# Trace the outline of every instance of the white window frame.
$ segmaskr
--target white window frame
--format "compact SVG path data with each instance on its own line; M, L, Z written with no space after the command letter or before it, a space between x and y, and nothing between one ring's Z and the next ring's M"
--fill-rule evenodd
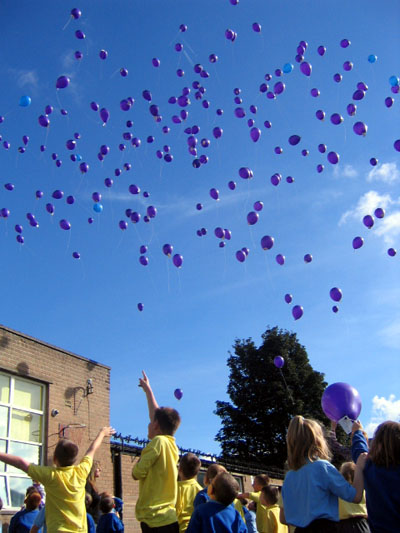
M9 395L8 402L2 402L0 399L0 407L4 407L8 408L8 419L6 437L0 437L0 440L6 442L6 452L9 453L9 448L10 442L39 446L39 464L43 464L45 442L44 441L45 431L46 395L47 389L45 385L33 379L28 379L2 371L0 371L0 375L7 377L9 380ZM11 422L12 418L11 414L13 409L41 416L41 434L38 441L25 441L10 438ZM42 410L33 409L20 406L14 406L14 393L16 380L30 383L39 386L42 391ZM7 503L12 501L11 496L9 478L15 478L30 479L28 475L21 471L15 472L8 472L6 466L6 471L0 472L0 478L5 478L6 486L7 502L3 502L4 505L3 510L12 510L19 509L19 507L13 507Z

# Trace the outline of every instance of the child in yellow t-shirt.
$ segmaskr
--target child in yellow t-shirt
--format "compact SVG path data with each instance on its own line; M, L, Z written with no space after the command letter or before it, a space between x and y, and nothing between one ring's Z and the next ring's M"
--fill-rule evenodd
M256 503L256 521L257 529L259 533L264 533L263 525L265 519L266 509L264 505L260 502L261 490L263 487L268 485L270 480L268 474L257 474L254 478L252 485L255 492L249 492L240 494L239 497L250 499Z
M116 431L110 427L103 427L90 446L82 460L78 465L74 465L79 450L76 444L66 439L61 439L56 445L53 458L54 466L39 466L29 462L22 458L5 453L0 453L0 461L13 466L25 472L33 479L42 483L46 491L46 499L45 512L47 529L48 533L56 533L60 531L75 533L85 533L87 529L85 502L85 484L92 465L94 455L105 437L111 436Z
M286 525L281 524L280 519L280 508L278 504L279 492L278 488L270 485L266 485L261 489L260 502L265 508L265 511L263 515L263 522L262 529L258 532L267 533L288 533L288 529Z
M145 392L148 405L150 421L148 428L148 437L150 441L146 447L142 450L140 458L133 468L132 474L133 478L139 480L139 496L135 506L136 517L140 524L143 533L150 532L155 528L163 527L163 533L179 533L179 527L176 513L177 487L177 465L179 457L179 453L173 436L180 424L180 416L176 410L168 407L159 407L157 403L146 374L143 371L143 377L139 379L139 385Z
M197 481L197 477L201 464L200 460L194 453L186 453L181 459L179 464L178 473L179 478L178 485L178 494L176 506L176 510L180 533L186 532L194 507L193 502L198 492L203 489Z
M365 491L360 503L355 503L347 502L339 498L339 526L338 531L342 532L350 531L369 532L369 527L367 517L367 512L365 495ZM341 464L340 471L344 478L351 484L353 485L356 466L352 461Z

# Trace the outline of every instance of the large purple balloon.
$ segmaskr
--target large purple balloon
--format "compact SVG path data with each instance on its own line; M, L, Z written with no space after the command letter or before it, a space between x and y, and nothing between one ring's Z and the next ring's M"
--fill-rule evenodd
M362 404L360 396L357 390L349 384L341 382L337 382L327 387L322 396L321 403L322 408L326 416L330 419L337 422L338 421L345 416L347 416L352 420L357 420L361 411Z
M300 64L300 71L305 75L309 77L311 74L312 70L312 66L308 62L304 61Z
M365 215L363 218L363 224L369 229L373 227L374 223L374 218L370 215Z
M261 246L263 250L268 250L272 248L274 244L274 238L268 235L264 236L263 236L261 240Z
M334 287L330 290L330 296L333 301L338 302L342 299L342 292L340 288Z
M368 127L367 126L365 123L358 121L360 122L356 122L353 126L353 131L358 135L360 135L365 136L367 132Z
M293 135L291 136L290 136L288 141L290 145L294 146L300 143L301 137L298 135Z
M284 365L285 361L283 357L281 356L276 356L274 359L274 364L277 368L281 369Z
M354 249L358 249L362 247L364 243L364 241L362 237L358 236L353 239L352 245Z
M69 230L71 229L71 225L69 221L65 219L61 219L59 223L61 229L65 230Z
M173 257L173 264L178 268L180 268L181 267L183 263L183 259L182 255L176 254Z
M58 89L62 89L66 88L69 84L71 79L66 76L61 76L57 79L56 84L56 88Z
M337 164L339 161L339 154L336 153L336 152L330 151L332 152L329 152L327 157L328 161L332 164Z
M258 212L252 211L247 214L247 221L249 225L253 225L257 223L259 218Z
M303 315L303 307L298 305L295 305L292 309L292 314L295 320L296 320L300 319Z
M100 116L103 122L103 125L105 125L109 119L110 114L108 110L106 108L102 108L100 111Z
M257 142L259 139L261 135L261 130L255 127L253 127L250 132L250 136L253 142Z
M50 125L50 121L47 115L40 115L38 119L39 124L43 127L48 127Z

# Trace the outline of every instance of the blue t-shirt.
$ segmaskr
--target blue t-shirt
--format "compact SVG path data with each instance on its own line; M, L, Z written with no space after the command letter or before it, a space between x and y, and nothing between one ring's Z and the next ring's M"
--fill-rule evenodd
M87 533L96 533L96 525L92 515L88 512L87 513Z
M256 513L253 511L248 510L246 506L243 506L243 509L245 520L246 525L248 533L257 533L256 520Z
M17 512L12 518L10 522L8 532L11 533L28 533L33 525L36 517L39 513L39 510L37 509L30 511L24 509Z
M198 492L194 500L193 505L195 509L198 505L203 504L209 501L210 501L210 497L208 495L207 487Z
M389 468L376 466L371 460L367 460L364 470L364 483L367 503L368 519L372 533L398 533L400 529L400 466ZM353 461L356 462L360 454L364 452L368 452L368 445L362 431L356 431L353 436L352 441L352 453Z
M117 517L115 513L110 512L106 514L101 515L97 527L96 532L99 533L120 532L124 532L124 526L121 520Z
M286 523L304 528L316 519L326 519L337 522L339 521L338 498L351 502L355 499L356 489L348 483L333 465L329 461L318 459L313 462L309 461L298 470L290 470L287 474L283 483L282 494Z
M209 500L209 501L195 508L190 520L186 533L247 533L247 528L241 516L232 504L227 506L213 500Z

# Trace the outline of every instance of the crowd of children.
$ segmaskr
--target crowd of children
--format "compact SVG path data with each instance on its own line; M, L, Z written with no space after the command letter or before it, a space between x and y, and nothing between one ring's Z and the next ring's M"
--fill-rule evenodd
M378 427L370 446L367 437L358 421L353 424L351 453L353 461L345 461L339 471L331 463L332 454L330 445L334 436L326 438L322 426L316 421L296 416L290 422L287 434L288 469L282 488L272 485L268 476L264 474L254 476L253 492L239 493L238 481L221 465L212 462L205 474L203 489L196 480L202 463L196 455L188 453L180 458L174 435L180 424L180 416L175 409L158 405L145 372L138 385L145 391L149 412L148 443L132 470L132 477L139 481L139 495L136 505L136 517L143 533L285 533L289 532L324 533L400 533L400 422L385 422ZM64 439L59 440L54 451L53 466L37 466L20 457L0 452L0 461L22 470L35 481L28 490L23 508L10 520L9 533L67 532L92 533L124 532L124 526L115 509L123 503L107 493L99 493L96 486L96 478L99 474L99 465L93 463L94 456L104 438L114 434L113 428L106 427L101 430L79 463L75 465L79 448L71 441ZM40 483L45 488L46 500L44 504Z

